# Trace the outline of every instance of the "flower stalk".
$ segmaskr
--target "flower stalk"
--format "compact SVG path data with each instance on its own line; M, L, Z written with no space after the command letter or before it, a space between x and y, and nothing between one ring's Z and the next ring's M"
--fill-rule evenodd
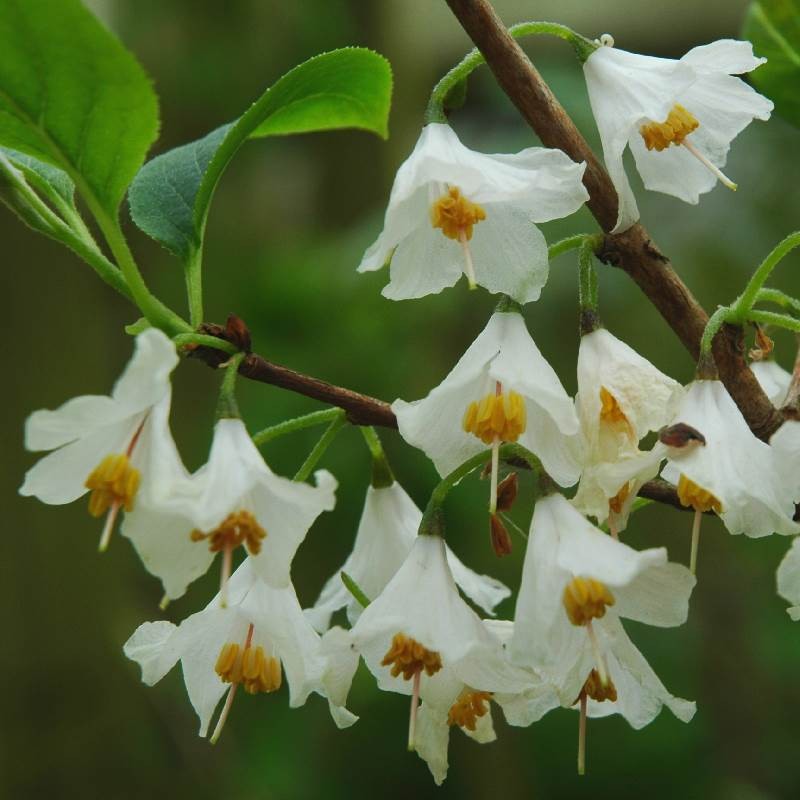
M305 482L311 474L317 464L333 441L337 434L347 422L345 413L342 409L337 409L338 413L333 419L296 474L293 479L296 482Z

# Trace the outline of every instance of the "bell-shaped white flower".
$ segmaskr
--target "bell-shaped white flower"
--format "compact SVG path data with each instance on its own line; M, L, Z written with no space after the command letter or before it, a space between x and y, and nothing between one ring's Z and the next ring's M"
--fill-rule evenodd
M689 597L696 581L684 566L668 562L665 547L638 552L602 532L590 523L562 496L554 493L536 502L523 571L510 650L513 663L535 667L556 686L562 706L572 707L582 694L599 702L610 699L635 728L647 724L665 704L681 719L688 720L694 712L694 704L671 697L627 638L618 619L623 617L659 627L680 626L687 618Z
M779 408L784 404L792 378L791 374L771 358L759 361L755 361L750 364L750 368L762 389L773 404Z
M427 453L442 476L491 445L494 449L501 442L517 441L538 456L547 472L562 486L574 485L580 474L579 425L572 400L567 394L554 371L537 348L526 327L523 317L517 312L497 312L442 383L431 391L426 398L411 403L396 399L392 406L403 439Z
M32 451L54 450L27 472L19 494L35 497L48 504L68 504L90 491L89 510L94 517L107 516L100 544L101 551L107 546L114 522L120 510L132 511L144 496L168 492L173 480L179 479L184 472L168 427L171 394L170 374L179 361L174 345L164 332L149 328L137 336L135 353L109 396L86 395L72 399L56 410L39 410L29 416L25 430L25 446Z
M229 581L227 606L223 606L219 595L202 611L187 618L178 626L166 621L143 623L123 646L125 654L141 666L143 683L154 685L180 660L189 699L200 720L200 736L206 736L212 716L222 697L227 693L226 703L220 715L212 741L219 736L239 685L250 694L273 692L280 688L284 672L289 686L289 700L291 708L304 704L310 693L315 692L329 698L333 719L341 727L351 724L357 719L343 707L344 699L341 693L340 675L355 669L357 658L349 648L336 647L335 640L346 635L340 628L330 631L331 640L323 642L305 618L292 585L276 588L261 580L249 560L241 565Z
M777 585L778 593L792 604L787 610L792 620L796 621L800 620L800 536L792 539L792 545L781 562L777 571Z
M415 747L415 723L419 698L440 708L453 691L453 687L463 685L473 692L517 692L523 690L530 679L526 673L509 664L499 643L460 596L449 567L444 542L439 536L419 535L405 561L380 595L363 611L351 633L354 647L364 659L381 689L412 695L409 747Z
M187 481L152 505L146 504L125 519L121 532L130 538L148 570L162 580L168 598L178 598L184 593L189 583L205 573L217 554L222 553L223 586L232 566L233 551L244 545L258 575L275 587L288 586L292 559L314 521L321 513L334 508L336 481L327 471L316 472L317 487L276 476L267 466L240 419L222 418L216 424L208 462Z
M667 447L668 462L662 473L664 478L676 485L679 497L684 506L695 508L697 521L701 513L712 510L718 514L730 533L758 537L774 533L791 534L800 532L800 527L792 519L794 512L794 497L780 472L774 449L753 435L737 406L722 383L717 380L697 380L691 384L674 420L701 435L701 439L694 438L684 447Z
M345 573L352 578L368 598L375 598L380 594L403 563L414 545L422 517L421 512L397 481L387 487L368 487L366 498L353 549L342 567L336 571L326 583L313 607L306 610L306 614L316 629L321 632L329 628L331 615L341 608L346 608L348 618L353 625L360 615L361 607L342 582L341 573ZM510 595L510 589L499 581L489 576L477 574L462 563L447 545L447 561L455 580L466 596L488 613L492 614L496 605Z
M712 189L718 180L735 189L735 185L721 173L732 140L754 119L768 120L774 104L735 76L750 72L766 60L754 57L750 42L721 40L691 50L679 60L649 57L606 46L597 48L585 61L584 70L591 105L601 138L605 162L619 199L619 211L614 233L624 231L639 219L638 207L623 166L623 151L629 145L645 188L669 194L690 203L698 203L700 195Z
M659 459L642 459L638 443L649 432L659 429L670 421L683 394L681 385L661 372L626 344L604 329L599 329L583 336L580 343L577 368L578 390L576 401L584 444L584 458L580 484L573 502L580 511L593 516L601 523L608 519L613 534L625 528L630 507L641 485L657 474L660 464ZM637 468L630 469L635 459Z
M390 261L390 283L382 290L385 296L395 300L423 297L455 284L464 271L471 285L479 284L494 293L505 293L522 303L537 300L548 276L548 254L545 239L535 224L571 215L589 198L581 181L586 163L576 164L558 149L528 148L516 154L487 155L465 148L448 124L430 123L424 128L413 152L398 170L390 197L382 233L364 255L358 271L375 271Z
M770 439L770 445L775 456L777 473L782 479L787 492L795 504L800 504L800 420L787 419ZM798 518L797 509L794 517Z

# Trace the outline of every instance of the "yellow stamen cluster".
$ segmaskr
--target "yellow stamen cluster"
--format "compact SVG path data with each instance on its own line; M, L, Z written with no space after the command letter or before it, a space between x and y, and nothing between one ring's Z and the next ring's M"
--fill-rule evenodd
M610 701L614 703L617 699L617 691L615 686L612 681L608 677L606 684L602 683L599 673L596 669L592 669L584 684L581 693L598 702Z
M626 501L630 495L632 482L626 482L620 489L615 496L609 500L609 507L610 511L616 514L620 514Z
M579 626L587 624L594 618L600 618L605 615L606 607L614 605L615 599L606 586L601 582L592 578L575 577L566 587L563 596L563 602L568 618L573 625Z
M463 417L462 426L465 431L471 433L488 445L493 443L495 439L505 442L515 442L526 429L526 410L523 398L513 390L506 393L488 394L481 400L470 403Z
M680 104L676 104L671 110L666 120L660 123L652 122L640 126L640 133L648 150L662 151L672 145L681 145L686 137L699 127L699 121Z
M216 529L207 533L196 529L189 534L193 542L209 540L209 551L217 552L227 549L234 549L244 543L251 555L257 555L261 549L261 542L267 535L266 531L260 527L254 516L249 511L239 511L229 515Z
M600 416L600 421L610 424L621 424L630 425L627 418L614 395L605 388L601 386L599 394L601 403Z
M224 682L234 684L241 684L247 693L254 694L260 692L272 692L280 688L282 680L280 660L274 657L266 656L262 647L247 645L243 648L237 643L229 642L222 647L215 666L215 671Z
M683 506L690 507L701 512L713 511L719 515L722 511L722 502L710 492L697 484L688 478L682 473L679 479L677 490L678 498Z
M451 187L448 192L433 203L430 210L431 223L434 228L440 228L445 236L454 240L464 239L470 240L473 233L473 226L486 218L486 213L481 206L466 199L457 187Z
M89 513L95 517L100 517L114 505L121 507L128 512L132 510L134 501L140 482L140 472L131 466L128 457L124 454L110 454L104 458L88 477L85 482L86 488L91 490L89 501Z
M475 691L468 689L464 689L449 710L448 715L448 725L461 727L474 732L476 729L477 719L483 716L489 712L489 705L491 698L491 693L482 691Z
M393 638L389 649L381 662L382 666L392 666L391 674L394 678L402 673L404 679L409 680L424 670L428 676L432 676L442 668L441 658L438 652L429 650L412 638L398 632Z

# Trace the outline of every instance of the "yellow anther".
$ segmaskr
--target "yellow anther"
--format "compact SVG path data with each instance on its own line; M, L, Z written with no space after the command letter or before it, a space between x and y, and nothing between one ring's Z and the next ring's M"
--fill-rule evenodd
M682 505L687 507L691 507L696 511L704 512L713 511L718 514L722 513L722 502L710 492L697 484L688 478L682 473L680 476L677 488L678 497Z
M596 669L592 669L583 686L580 694L585 696L598 702L610 701L614 703L617 699L617 691L615 686L609 677L606 684L602 683L599 673Z
M196 542L208 540L210 552L218 552L227 548L232 550L239 546L244 544L251 555L257 555L261 549L261 543L268 533L260 526L253 515L247 511L239 511L229 515L217 528L207 533L196 529L190 532L190 539Z
M489 704L492 696L489 692L464 689L449 710L448 715L448 725L453 726L457 725L470 731L475 731L478 718L482 717L489 712Z
M451 187L448 192L433 203L430 210L431 223L434 228L440 228L445 236L454 240L464 239L470 240L473 233L473 226L486 218L486 213L481 206L466 199L457 187Z
M382 666L392 665L391 674L394 678L402 673L404 679L409 680L424 670L428 676L432 676L442 668L441 658L438 652L429 650L412 638L398 632L393 638L389 649L381 662Z
M609 500L609 507L610 511L616 514L620 514L626 501L630 495L631 487L631 482L626 482L620 489L615 496Z
M680 104L675 104L671 110L666 120L660 123L652 122L640 126L640 133L648 150L654 150L661 151L673 144L681 145L688 135L699 127L699 121Z
M563 596L563 603L570 622L577 626L588 624L594 618L600 618L605 615L606 607L614 605L615 599L606 586L601 582L592 578L575 577L566 587Z
M630 424L615 396L609 391L605 387L601 386L599 394L601 403L600 414L600 421L611 424L617 424L621 423L629 426Z
M470 402L463 417L462 426L465 431L473 434L487 444L492 444L495 439L505 442L515 442L526 429L526 411L524 399L517 393L512 390L507 393L489 393L482 400Z
M228 642L222 647L215 666L215 671L224 682L234 684L241 684L247 693L254 694L260 692L268 693L280 688L282 679L280 661L274 657L266 656L261 645L254 647L247 645L243 648L237 643Z
M91 490L89 501L89 513L95 517L100 517L114 505L124 508L128 513L132 510L134 501L140 482L140 472L131 465L126 454L111 454L106 456L90 474L85 482L86 488Z

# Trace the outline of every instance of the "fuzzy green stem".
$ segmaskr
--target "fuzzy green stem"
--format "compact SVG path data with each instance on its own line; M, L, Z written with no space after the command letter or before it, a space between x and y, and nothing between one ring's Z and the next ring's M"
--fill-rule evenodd
M443 76L433 89L425 114L425 123L447 123L446 107L448 97L479 66L485 62L483 55L476 48L469 52L459 63ZM582 62L599 46L566 26L556 23L536 21L520 23L509 28L508 31L515 39L530 35L552 35L569 42Z
M229 354L233 355L239 352L234 344L227 341L211 335L194 333L182 333L171 337L177 347L185 347L190 345L194 345L214 348Z
M331 422L306 459L295 476L293 480L297 482L303 482L307 480L311 473L330 445L339 431L346 423L346 415L343 410L337 409L338 413Z
M753 309L748 312L747 317L747 321L758 323L764 325L771 325L789 330L795 332L800 332L800 320L789 315L774 312L762 311Z
M394 477L392 471L378 435L373 426L358 426L370 452L372 459L372 466L371 485L375 488L385 488L391 486L394 482Z
M724 323L733 321L733 311L731 307L723 306L719 306L709 319L704 330L701 340L700 347L700 356L701 360L711 358L711 351L714 338L721 328Z
M548 251L548 259L551 261L565 253L580 247L588 240L593 241L593 248L595 251L602 241L602 236L589 234L578 234L560 240L549 246Z
M777 265L787 254L800 245L800 232L794 232L781 241L767 256L756 270L741 295L734 304L732 321L742 324L751 317L749 313L756 301L759 292L770 275Z
M236 380L238 376L238 369L246 354L240 352L233 354L223 367L225 371L220 390L217 406L216 416L218 420L225 418L240 418L237 402L235 396L235 392Z
M766 302L771 303L800 312L800 300L785 293L780 290L771 288L762 288L758 293L756 297L756 303Z
M190 317L190 324L195 328L202 323L204 314L202 288L202 258L203 254L202 246L192 250L184 266L184 271Z
M597 273L594 263L596 243L594 237L586 237L580 245L578 253L579 275L579 292L580 324L581 336L597 329L600 325L598 302L598 282Z
M365 609L368 607L371 601L366 595L356 581L349 575L345 571L340 571L340 577L345 587L359 604Z
M341 409L333 408L314 412L273 425L263 429L252 436L254 443L259 447L275 439L287 434L319 425L331 422L341 414Z

